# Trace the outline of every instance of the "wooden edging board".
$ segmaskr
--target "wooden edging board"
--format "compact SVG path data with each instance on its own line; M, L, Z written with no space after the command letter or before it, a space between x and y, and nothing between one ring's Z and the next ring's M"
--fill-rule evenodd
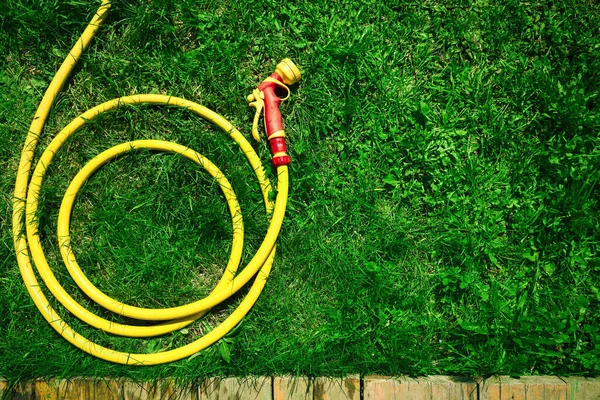
M397 399L452 400L600 400L600 378L544 376L526 376L519 378L504 376L476 379L456 376L398 377L353 375L342 378L319 377L315 378L280 376L273 377L217 378L206 379L196 385L182 385L172 380L166 379L149 382L137 382L119 379L81 378L67 380L53 379L14 383L0 379L0 399L39 400L71 399L126 400L241 400L245 399L260 400L380 400Z

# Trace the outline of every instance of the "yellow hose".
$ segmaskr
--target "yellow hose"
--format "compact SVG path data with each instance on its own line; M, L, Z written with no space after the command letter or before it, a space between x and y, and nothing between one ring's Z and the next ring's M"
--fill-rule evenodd
M238 324L255 303L265 284L275 256L275 243L281 227L286 207L288 191L288 166L277 167L277 195L274 203L267 197L272 188L258 155L242 134L220 115L194 102L170 96L146 94L118 98L99 105L85 112L68 124L52 141L42 154L29 181L36 146L55 99L82 53L86 49L110 7L109 0L102 0L101 6L59 69L44 95L32 123L23 149L17 174L13 204L13 234L18 265L28 292L42 315L61 336L85 352L105 360L123 364L150 365L175 361L196 353L216 342ZM233 237L231 256L224 273L218 284L208 296L198 301L174 308L148 309L124 304L104 294L87 279L79 267L70 245L69 227L72 208L77 193L92 173L118 155L140 149L150 149L180 154L202 166L216 179L224 194L232 217ZM176 143L158 140L139 140L121 144L108 149L88 162L75 177L66 191L59 213L58 228L59 245L62 256L73 279L88 296L108 310L130 318L164 322L153 326L137 326L114 323L94 314L75 301L57 281L48 264L41 245L37 219L38 199L45 173L54 156L65 142L86 123L107 111L140 103L180 107L189 110L218 126L237 142L249 161L258 178L268 214L272 212L270 225L261 245L248 265L236 276L243 245L243 226L239 205L230 184L217 167L199 153ZM33 263L47 287L58 301L73 314L90 325L116 335L135 337L146 337L160 335L183 328L232 295L256 276L249 292L229 317L209 333L187 345L172 350L150 354L135 354L113 350L94 343L73 330L55 311L42 291L33 269Z

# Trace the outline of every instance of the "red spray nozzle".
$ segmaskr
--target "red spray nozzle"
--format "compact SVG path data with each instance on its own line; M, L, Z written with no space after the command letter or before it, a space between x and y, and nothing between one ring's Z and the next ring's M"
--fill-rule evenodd
M255 107L257 111L255 115L253 127L253 135L256 140L260 141L257 128L259 115L264 106L265 120L265 126L268 139L270 143L271 151L273 155L272 162L273 166L287 165L290 163L290 159L286 152L285 135L279 105L281 101L286 100L289 96L289 88L285 85L291 85L300 80L301 74L299 70L291 60L286 58L277 65L276 71L263 81L253 93L247 97L251 107ZM276 92L277 88L285 89L286 97L279 97Z

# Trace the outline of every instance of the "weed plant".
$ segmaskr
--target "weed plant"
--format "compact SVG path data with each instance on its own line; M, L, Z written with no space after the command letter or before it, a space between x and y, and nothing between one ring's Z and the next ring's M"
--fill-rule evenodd
M46 87L99 3L76 0L5 0L0 3L0 221L0 375L13 380L37 377L124 376L134 378L268 375L275 374L340 375L349 373L412 374L598 374L600 370L600 99L600 5L592 1L315 1L307 2L180 0L114 0L110 16L59 96L41 140L42 147L72 119L90 107L116 97L139 93L165 93L196 101L226 116L248 136L253 112L244 99L283 57L290 57L302 68L303 78L282 107L292 161L289 206L272 275L255 307L232 335L194 357L164 366L141 368L114 365L88 356L59 337L41 317L24 288L12 249L10 215L16 168L28 127ZM169 153L140 152L119 158L92 176L77 199L72 226L74 251L87 275L106 293L130 304L157 307L180 305L208 294L227 263L232 225L218 186L193 164ZM68 141L51 167L41 198L41 237L51 264L63 285L90 309L106 315L75 287L60 260L55 233L59 202L73 175L96 153L125 140L152 138L172 140L194 148L214 161L230 179L240 200L246 224L246 263L262 240L267 224L256 181L241 152L223 133L183 110L142 106L110 112ZM119 339L87 327L55 305L73 327L103 345L125 350L151 352L171 348L210 330L239 300L241 295L216 309L208 318L170 336L145 340ZM266 164L270 156L264 143L255 145Z

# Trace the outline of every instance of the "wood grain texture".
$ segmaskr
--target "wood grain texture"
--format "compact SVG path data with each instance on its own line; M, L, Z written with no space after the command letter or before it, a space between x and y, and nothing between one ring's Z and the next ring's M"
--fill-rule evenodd
M192 389L191 385L185 386L177 385L173 380L159 380L155 382L148 382L140 383L129 381L125 381L123 384L123 396L124 400L196 400L196 392Z
M310 379L305 377L275 377L273 380L273 400L313 400L313 385Z
M20 400L90 399L107 400L274 400L360 400L362 390L364 400L392 399L425 400L600 400L600 378L541 376L528 376L517 378L506 376L495 376L478 382L464 377L442 376L430 376L417 378L380 376L366 376L362 381L358 375L343 378L271 377L231 378L213 378L205 380L196 391L191 385L183 386L172 380L165 379L152 382L138 382L97 378L80 378L65 380L56 379L29 381L14 385L0 378L0 398Z
M571 377L563 377L562 380L564 380L567 387L567 398L570 400L600 400L600 378Z
M448 400L477 400L478 396L478 387L477 382L469 378L453 376L429 376L422 378L417 378L417 381L428 381L431 387L431 399Z
M205 380L198 390L198 400L239 400L243 399L254 400L272 400L272 379L269 377L250 377L248 378L214 378Z
M358 375L354 375L343 378L327 378L323 377L315 378L313 385L313 400L360 400L360 378Z
M477 400L477 382L465 378L445 376L433 376L414 378L402 377L394 378L382 376L368 376L364 378L364 400L400 399L421 400Z
M484 380L480 386L480 400L487 400L567 400L567 386L564 381L557 377L551 376L530 376L518 378L512 378L508 376L497 376Z
M92 389L94 394L94 399L99 400L121 400L122 396L122 391L123 386L121 381L117 380L107 379L95 379L93 383Z
M58 394L58 388L61 382L57 380L38 380L34 382L35 400L57 400L59 395Z
M363 381L364 387L364 400L375 400L392 399L419 398L420 394L415 392L413 397L410 393L411 386L416 387L417 383L414 379L405 377L394 378L383 376L366 376Z

